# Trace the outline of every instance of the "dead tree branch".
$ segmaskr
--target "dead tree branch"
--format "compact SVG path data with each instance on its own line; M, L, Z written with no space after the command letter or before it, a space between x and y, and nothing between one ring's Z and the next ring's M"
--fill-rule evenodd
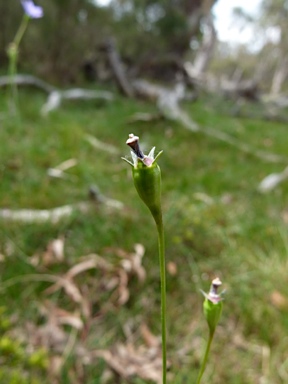
M128 97L132 98L134 95L133 87L130 84L126 76L122 62L119 54L118 53L114 39L113 40L112 38L107 40L105 44L105 48L107 53L109 63L115 78L116 82L121 93Z
M113 101L113 96L110 92L106 91L97 91L81 89L72 89L64 91L55 90L49 94L48 98L46 102L41 109L41 113L44 117L53 110L58 109L61 104L62 100L72 100L83 99L88 100L95 99L107 101Z
M50 222L54 225L63 219L71 217L73 214L78 213L84 214L89 212L95 208L99 203L109 209L118 210L123 208L123 204L119 201L108 198L100 193L97 187L91 187L89 192L90 200L77 203L69 205L66 205L50 209L0 209L0 219L14 222L31 223L40 223Z
M184 125L185 127L194 132L199 130L199 128L186 113L186 112L181 109L179 102L185 98L185 87L183 83L177 83L174 89L169 89L152 84L144 80L138 80L132 83L136 94L140 97L155 101L157 105L159 110L164 117L170 120L174 120L178 121Z
M155 85L143 80L139 80L133 83L136 95L147 98L155 101L163 117L169 120L177 121L185 128L193 132L199 132L233 146L239 150L252 155L265 161L275 163L284 162L288 160L285 156L269 153L256 149L245 143L239 141L228 134L212 128L206 127L201 127L184 111L182 109L179 104L185 97L185 86L180 82L173 90Z
M8 76L4 76L0 77L0 87L5 87L11 84L11 80L12 82L18 85L29 86L33 86L39 89L49 94L46 102L41 109L41 113L44 117L50 112L60 107L62 101L65 100L92 99L108 101L112 101L114 97L112 93L107 91L86 90L78 88L62 91L38 78L31 75L17 75L12 78Z
M208 127L204 127L199 131L211 137L215 138L235 147L239 150L246 153L254 156L262 160L272 163L277 163L286 162L288 159L287 157L276 154L270 153L264 151L258 150L252 147L246 143L241 142L224 132Z
M264 178L260 183L258 187L259 192L266 193L267 193L276 188L279 184L288 179L288 165L282 172L269 174L269 175Z
M31 75L17 74L19 75L15 75L12 79L10 76L1 76L0 79L0 87L4 87L8 86L12 83L11 82L17 85L32 86L40 89L47 93L53 92L57 88L36 77Z

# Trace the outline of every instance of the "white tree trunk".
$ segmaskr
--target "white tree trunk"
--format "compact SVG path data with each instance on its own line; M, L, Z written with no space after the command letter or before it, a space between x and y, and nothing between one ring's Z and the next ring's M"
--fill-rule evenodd
M288 75L288 55L281 58L279 64L276 69L272 80L271 90L271 94L276 95L280 93L282 88L282 86Z
M212 58L215 44L216 40L216 33L211 13L206 17L205 26L205 30L203 39L202 44L199 49L195 58L193 65L193 70L196 75L201 74L205 72Z

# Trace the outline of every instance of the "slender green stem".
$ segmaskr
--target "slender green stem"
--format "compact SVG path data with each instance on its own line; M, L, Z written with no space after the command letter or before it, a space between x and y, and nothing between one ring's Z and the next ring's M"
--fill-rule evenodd
M28 15L24 14L20 25L15 36L14 41L13 39L14 44L18 47L22 39L28 25L30 18Z
M205 352L203 360L201 366L197 381L197 384L200 384L201 380L205 370L207 363L210 350L213 339L214 334L214 330L213 332L209 331L209 338L207 343Z
M9 108L14 112L15 112L17 104L17 86L14 80L15 76L17 72L17 66L19 46L25 32L27 28L30 17L24 14L22 21L17 32L13 41L8 48L9 66L8 70L10 81L10 86L8 100L9 104Z
M160 269L161 291L161 321L162 343L162 373L163 381L162 379L163 384L166 384L167 360L166 334L166 273L165 252L164 229L162 215L161 211L156 215L152 214L156 223L158 234L159 261Z
M15 112L16 108L17 100L17 87L15 81L14 83L14 78L16 74L17 68L17 56L16 47L11 45L9 48L10 52L8 52L9 58L9 69L8 67L9 79L10 84L8 91L8 106L11 112ZM13 50L14 52L11 51Z

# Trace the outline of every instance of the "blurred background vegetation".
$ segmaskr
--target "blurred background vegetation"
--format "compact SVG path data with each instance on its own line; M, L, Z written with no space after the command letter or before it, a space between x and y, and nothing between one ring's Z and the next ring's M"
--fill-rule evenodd
M11 115L7 107L7 88L1 82L7 74L8 59L6 51L21 21L23 11L18 0L9 0L0 3L0 225L0 383L100 383L160 383L160 300L156 234L152 220L135 192L129 166L119 158L130 154L125 142L130 132L139 136L146 153L153 146L165 152L159 160L163 176L163 206L166 231L168 287L168 335L169 382L174 384L195 383L207 335L207 327L203 319L201 289L207 291L213 278L219 275L226 291L223 316L213 344L205 379L207 383L248 384L288 383L287 339L288 325L287 259L288 255L287 114L288 37L286 32L288 0L262 0L253 14L241 7L235 8L229 20L233 28L220 33L218 8L222 1L113 0L105 5L85 0L37 0L44 10L44 18L31 21L20 47L18 72L40 78L58 90L79 88L91 91L109 91L114 99L64 100L59 108L46 114L40 113L47 101L47 90L19 86L18 113ZM140 98L133 88L135 79L145 79L156 93ZM120 83L111 60L111 48L117 65L121 64ZM125 93L121 76L133 89L132 95ZM240 38L233 42L227 37L237 28ZM180 82L185 91L180 100L175 96ZM248 30L252 39L241 39ZM55 219L55 207L62 217Z
M207 28L207 20L212 17L213 28L223 28L220 23L227 25L227 11L222 15L216 12L224 1L202 0L195 1L139 0L134 1L114 0L103 6L95 1L72 0L48 1L37 2L44 8L45 17L30 25L23 42L21 53L20 72L28 71L59 84L67 84L76 83L86 78L97 80L107 79L103 54L103 46L108 38L116 37L118 49L128 71L135 76L153 76L160 80L174 80L176 70L185 60L193 62L203 39L211 32L211 24ZM226 38L221 32L222 41L213 44L213 58L209 70L219 75L229 78L237 71L241 70L243 78L255 78L261 85L261 89L280 91L282 86L287 87L287 57L288 43L285 31L288 10L286 0L264 0L259 2L252 15L240 7L236 8L230 18L230 26L234 27L233 37L238 30L240 44L231 44L229 37L231 30L227 30ZM0 60L1 70L5 72L7 65L6 48L13 38L22 16L22 9L18 0L0 3L1 38L0 43ZM241 35L246 35L249 27L251 38L248 45Z

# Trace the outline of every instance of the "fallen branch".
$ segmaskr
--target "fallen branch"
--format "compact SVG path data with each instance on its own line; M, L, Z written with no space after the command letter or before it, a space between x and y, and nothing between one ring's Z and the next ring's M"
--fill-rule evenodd
M288 105L288 98L286 99L287 105L285 105L285 98L279 99L275 98L275 96L264 95L259 99L257 104L258 108L252 110L245 108L245 103L239 100L235 105L231 114L235 117L263 120L268 121L272 121L284 123L288 123L288 117L285 109Z
M79 212L83 214L87 213L94 209L97 204L102 204L110 209L118 210L123 208L123 204L119 201L108 198L100 193L97 187L91 187L89 192L91 201L87 201L76 203L77 204L66 205L50 209L5 209L0 209L0 219L14 222L33 223L39 223L50 222L54 224L58 223L61 220L69 217L75 213Z
M287 179L288 179L288 166L282 171L283 172L270 174L263 179L260 183L258 187L259 192L265 193L269 192L277 187L279 184Z
M219 140L235 147L243 152L248 153L256 157L266 161L276 163L288 161L287 157L258 150L245 143L241 142L224 132L208 127L200 127L196 122L192 120L188 114L181 109L179 102L185 98L185 86L181 83L177 84L173 90L155 85L143 80L138 80L133 83L134 88L137 95L143 97L156 101L157 106L163 117L169 120L177 121L185 128L193 132L198 132Z
M44 117L50 112L58 108L61 104L62 100L91 99L95 99L107 101L113 101L113 96L111 92L105 91L97 91L81 89L72 89L64 91L55 90L49 94L48 98L46 102L41 109L41 113Z
M52 167L48 168L47 173L50 177L58 178L62 178L71 179L71 175L68 175L65 171L76 165L77 165L78 161L75 159L71 158L54 167Z
M243 152L250 154L265 161L273 163L279 163L288 161L287 157L276 154L270 153L260 150L258 150L245 143L238 140L229 135L224 132L214 129L207 127L200 129L200 132L222 141L226 143L235 147Z
M186 98L185 87L184 83L179 83L172 89L161 87L144 80L138 80L131 83L132 92L127 88L127 95L133 95L155 101L162 116L167 119L177 121L185 128L193 132L200 132L209 136L215 138L235 147L240 150L266 161L275 163L280 162L284 162L288 160L285 156L268 153L260 150L256 150L247 144L240 142L231 136L223 132L208 127L202 128L195 122L191 118L179 105L180 101ZM79 89L74 89L63 91L58 90L54 87L33 76L27 75L16 75L14 81L19 85L32 85L40 88L49 94L47 102L43 106L41 110L42 115L46 115L60 106L63 99L99 99L109 101L113 100L113 95L107 91L98 91ZM7 75L0 78L0 86L7 86L11 80ZM123 80L122 87L128 86L127 79L123 77L122 68L118 80ZM94 146L99 147L98 143L90 138L87 140Z
M163 116L169 120L175 120L180 122L184 126L190 130L194 132L198 131L199 129L198 125L180 108L179 102L185 98L185 87L183 83L177 83L174 89L169 89L152 84L144 80L138 80L133 83L133 85L136 94L140 97L144 97L151 100L155 100L158 108Z
M129 123L127 124L133 124L137 122L142 122L146 123L149 122L153 122L158 121L163 119L163 115L160 113L150 114L152 113L145 113L138 112L131 116L127 122Z
M243 98L252 101L258 101L259 99L259 87L257 83L254 79L238 81L234 81L228 80L223 79L221 83L221 90L226 96L231 97Z
M30 75L16 75L15 77L5 76L0 77L0 87L5 87L11 84L11 80L14 84L28 86L33 86L49 94L46 102L41 109L41 113L44 117L50 112L58 108L63 100L90 99L95 99L107 101L112 101L114 97L112 93L108 91L104 91L88 90L78 88L62 91L38 78L34 76Z
M94 148L99 149L113 155L119 155L120 153L119 149L112 145L101 141L95 137L91 135L87 134L86 136L85 134L85 138Z
M288 121L288 116L286 116L282 114L280 115L279 111L274 111L276 110L266 112L261 114L258 113L244 112L239 109L233 111L233 117L237 117L247 119L256 119L260 120L276 122L283 123L287 123ZM270 107L268 106L263 105L263 109L267 109Z
M4 76L0 77L0 87L5 87L11 84L11 82L14 84L18 85L22 85L33 86L42 90L47 93L53 92L57 88L36 77L31 75L27 75L19 74L15 75L12 79L10 76Z

